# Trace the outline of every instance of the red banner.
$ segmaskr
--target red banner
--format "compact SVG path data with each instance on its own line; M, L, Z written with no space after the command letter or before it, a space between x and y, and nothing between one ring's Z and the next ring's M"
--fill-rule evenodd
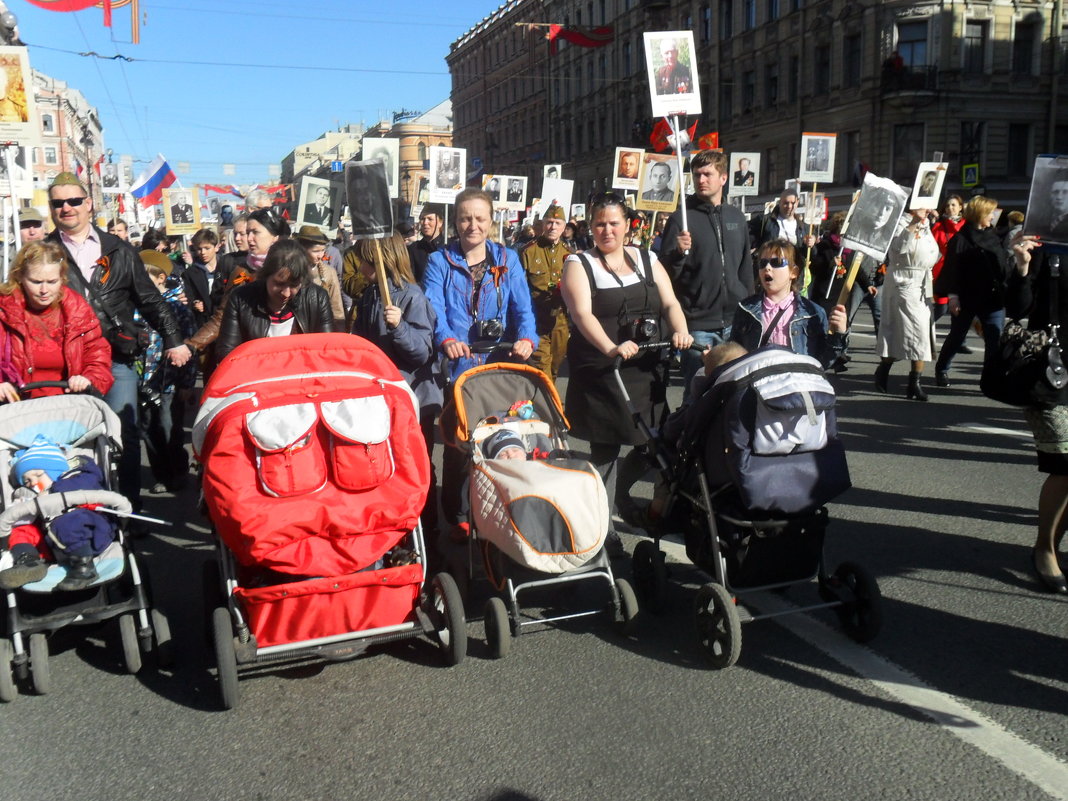
M112 0L27 0L33 5L43 9L59 12L76 12L98 5L103 8L104 24L107 28L112 26Z
M558 39L562 39L577 46L589 48L595 48L605 46L614 40L614 26L602 26L591 28L568 28L554 24L549 26L549 30L545 38L551 42L550 53L555 54L558 48Z

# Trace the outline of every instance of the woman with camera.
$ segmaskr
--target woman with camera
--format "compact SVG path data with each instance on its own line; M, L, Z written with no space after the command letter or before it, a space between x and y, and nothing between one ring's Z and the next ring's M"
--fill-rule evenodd
M591 460L604 480L608 494L618 508L632 503L629 497L616 497L616 464L621 444L642 445L642 436L635 426L613 375L615 357L623 359L620 374L637 411L648 416L655 401L663 397L666 374L661 368L662 351L640 351L639 343L670 339L674 348L685 349L694 342L667 274L653 253L623 244L628 233L628 212L621 197L608 192L593 203L590 216L595 247L585 253L567 257L560 287L574 326L568 347L569 378L565 405L573 434L590 442ZM620 479L621 489L630 487L633 477Z
M487 361L487 354L472 353L471 344L478 343L513 342L508 356L523 361L529 359L538 343L533 308L525 273L515 252L487 239L493 221L493 204L489 195L481 189L470 188L460 192L455 199L455 223L458 239L430 255L423 281L424 292L437 317L433 344L451 361L450 378Z

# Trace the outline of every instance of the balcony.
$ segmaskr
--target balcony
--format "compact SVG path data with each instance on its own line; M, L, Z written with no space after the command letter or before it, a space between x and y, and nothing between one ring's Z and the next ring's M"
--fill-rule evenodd
M893 63L886 63L883 68L881 78L881 91L883 95L902 93L935 93L938 88L938 68L933 66L894 67Z

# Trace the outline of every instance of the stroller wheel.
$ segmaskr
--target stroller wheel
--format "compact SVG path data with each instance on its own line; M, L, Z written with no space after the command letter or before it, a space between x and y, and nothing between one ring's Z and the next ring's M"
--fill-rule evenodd
M698 590L696 601L696 626L699 640L713 668L720 669L729 667L735 663L739 657L741 649L741 625L736 606L727 590L719 583L708 583Z
M213 641L216 659L222 704L224 709L233 709L239 701L237 663L233 629L230 614L226 607L216 607L212 616Z
M168 620L166 616L156 608L153 608L150 613L153 631L157 665L162 668L168 668L174 664L174 647Z
M51 690L51 684L48 643L45 633L35 633L29 637L29 650L31 678L35 692L39 695L45 695Z
M845 633L855 641L863 643L872 640L880 631L882 622L881 601L881 594L876 581L866 569L856 563L843 562L836 569L834 577L845 595L842 605L835 609Z
M507 609L503 600L497 597L491 597L486 601L484 616L484 623L487 643L492 659L500 659L507 655L511 647L512 634Z
M632 558L632 576L635 590L643 608L657 615L663 611L667 587L667 573L664 559L665 555L657 548L656 543L650 540L642 540L635 547Z
M629 582L622 578L617 578L614 583L619 596L619 608L620 618L617 622L618 631L625 636L630 633L633 627L633 622L639 611L638 601L633 588Z
M430 613L435 625L437 637L444 661L447 665L452 666L459 664L466 654L467 646L466 622L462 600L453 577L447 573L439 573L433 578L430 597Z
M131 674L137 674L142 668L142 658L136 628L136 620L132 614L122 614L118 619L119 631L126 670Z
M17 696L17 690L12 669L12 662L14 654L13 646L9 640L3 638L0 642L0 701L5 703L13 701Z

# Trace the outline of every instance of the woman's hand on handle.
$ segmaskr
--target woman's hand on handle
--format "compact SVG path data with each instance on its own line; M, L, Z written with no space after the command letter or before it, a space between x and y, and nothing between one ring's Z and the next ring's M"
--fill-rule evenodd
M845 305L839 304L834 307L829 317L829 327L832 333L846 333L848 326L848 319Z
M8 382L0 383L0 401L9 403L13 403L20 400L20 395L18 389L12 384Z
M383 312L384 321L389 329L396 329L399 325L402 319L402 312L401 308L395 305L385 306Z
M510 354L511 356L525 360L529 359L533 352L533 345L529 340L521 339L515 342Z
M87 391L91 387L91 383L86 377L79 375L71 376L67 379L68 388L65 392L72 393L78 393Z
M672 335L672 340L671 340L673 348L680 350L688 349L693 343L694 339L690 333L677 332Z
M618 357L624 360L632 358L640 352L637 344L630 340L626 340L612 348L607 355L611 358Z
M442 347L443 351L448 358L454 361L463 358L471 358L471 352L469 346L465 343L455 338L444 343Z

